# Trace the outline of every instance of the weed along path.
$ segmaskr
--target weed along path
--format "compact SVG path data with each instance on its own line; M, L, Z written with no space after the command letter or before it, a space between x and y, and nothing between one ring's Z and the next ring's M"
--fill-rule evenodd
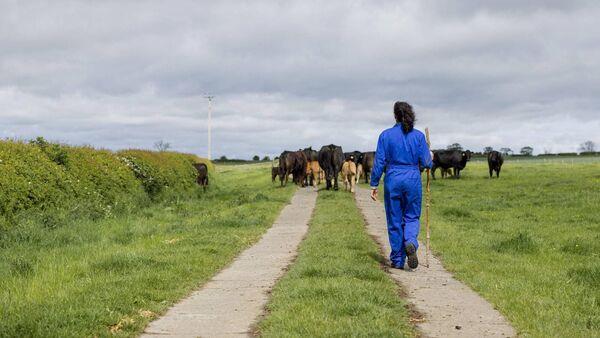
M308 230L308 224L318 195L314 190L298 189L292 199L290 204L285 207L275 222L258 243L248 249L235 259L233 263L216 275L200 289L168 310L166 314L153 322L147 327L142 337L163 336L191 337L238 336L247 336L251 334L252 326L262 313L267 302L269 292L295 257L298 246Z
M389 273L392 278L401 284L407 294L407 301L411 303L416 311L424 317L417 321L417 326L423 335L429 337L449 337L453 336L472 337L511 337L516 336L516 332L501 314L497 311L484 299L468 287L454 278L441 264L439 260L432 256L430 258L430 268L424 267L425 257L424 245L419 251L419 260L421 264L416 271L407 271L390 269ZM358 188L356 194L356 202L366 221L368 233L374 237L383 249L385 256L389 257L390 249L388 239L385 212L382 203L371 201L369 189Z

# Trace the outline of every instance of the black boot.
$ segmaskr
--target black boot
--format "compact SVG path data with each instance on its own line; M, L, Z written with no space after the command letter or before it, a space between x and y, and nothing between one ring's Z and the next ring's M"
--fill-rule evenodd
M416 269L418 266L417 250L414 244L407 242L405 245L406 252L407 256L407 261L409 268L414 269Z

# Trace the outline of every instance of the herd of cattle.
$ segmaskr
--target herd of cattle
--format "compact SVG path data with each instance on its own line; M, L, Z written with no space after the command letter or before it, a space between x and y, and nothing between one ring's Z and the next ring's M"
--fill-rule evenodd
M343 153L342 147L333 144L324 146L318 152L310 147L296 151L283 151L279 157L272 165L271 173L272 182L275 182L278 176L282 186L287 184L290 174L294 183L303 186L316 186L325 180L327 190L331 189L338 190L338 178L340 174L346 190L354 191L356 182L357 184L362 176L368 184L375 159L375 152L362 152L356 151ZM433 150L433 166L431 171L433 179L435 179L435 171L440 168L442 177L451 176L457 179L460 178L460 173L466 166L472 155L469 150ZM491 151L488 155L489 174L491 179L494 171L498 178L503 162L502 154L496 151Z

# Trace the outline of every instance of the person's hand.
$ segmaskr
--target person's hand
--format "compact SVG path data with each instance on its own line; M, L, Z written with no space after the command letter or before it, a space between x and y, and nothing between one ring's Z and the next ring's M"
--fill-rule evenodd
M432 151L430 151L430 155L433 160L434 155Z
M371 192L371 196L372 200L377 201L378 197L378 189L376 188L372 188Z

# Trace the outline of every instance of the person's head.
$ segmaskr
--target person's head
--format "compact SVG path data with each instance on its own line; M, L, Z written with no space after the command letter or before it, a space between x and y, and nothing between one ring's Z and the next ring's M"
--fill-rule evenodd
M413 130L415 119L415 115L412 107L409 103L397 101L394 105L394 112L395 118L397 123L400 123L405 134Z

